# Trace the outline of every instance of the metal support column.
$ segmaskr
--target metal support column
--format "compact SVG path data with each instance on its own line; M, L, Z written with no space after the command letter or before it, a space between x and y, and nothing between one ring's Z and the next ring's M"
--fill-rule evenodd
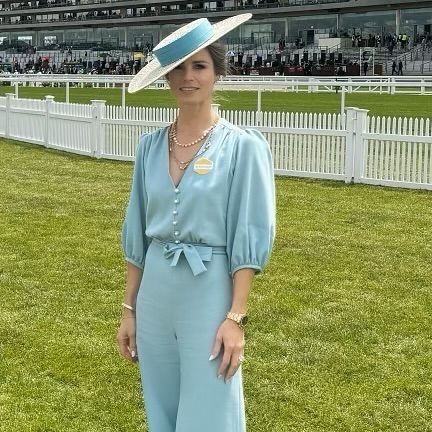
M399 35L400 31L401 17L401 11L400 9L396 9L395 14L396 33L396 35Z

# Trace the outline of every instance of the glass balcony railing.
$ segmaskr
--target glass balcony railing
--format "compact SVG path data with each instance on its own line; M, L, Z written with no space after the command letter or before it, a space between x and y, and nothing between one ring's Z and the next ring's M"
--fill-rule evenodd
M231 7L219 6L215 8L196 8L188 6L185 4L171 4L167 5L155 4L156 5L146 4L141 7L149 10L148 15L180 14L187 12L200 12L204 13L210 11L225 11L251 9L261 8L284 7L330 4L339 3L345 3L352 0L265 0L253 1L248 0L244 1L239 1L237 7ZM0 13L6 11L34 10L50 8L54 11L58 8L77 6L99 5L103 4L109 6L107 9L115 9L121 7L127 7L131 9L127 4L127 0L66 0L59 0L51 1L44 0L36 2L11 3L6 7L0 8ZM141 9L134 5L133 9ZM215 2L219 4L224 2Z

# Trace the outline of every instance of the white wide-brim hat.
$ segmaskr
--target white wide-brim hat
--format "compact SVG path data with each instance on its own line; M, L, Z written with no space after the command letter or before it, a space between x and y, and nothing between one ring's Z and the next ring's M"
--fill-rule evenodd
M232 30L248 20L252 17L251 12L230 17L212 25L206 18L201 18L193 21L181 27L165 38L153 49L153 59L137 73L131 81L128 87L128 93L134 93L146 87L169 72L190 57L202 49L213 43Z

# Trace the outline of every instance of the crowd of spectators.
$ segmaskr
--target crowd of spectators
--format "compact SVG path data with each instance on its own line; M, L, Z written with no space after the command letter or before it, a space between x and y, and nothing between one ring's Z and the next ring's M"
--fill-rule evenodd
M70 47L63 47L55 54L38 55L37 49L28 45L26 50L25 61L11 53L0 60L0 71L14 73L36 73L49 74L53 73L126 75L135 74L152 58L153 45L149 42L138 51L120 55L105 53L100 55L90 51L85 53L74 50ZM236 74L267 73L274 73L278 75L291 74L318 75L327 73L341 75L349 70L353 71L357 70L366 76L372 68L372 64L370 56L371 50L364 49L361 66L358 62L358 57L354 55L335 53L316 53L307 55L307 50L302 54L286 55L286 39L280 38L273 53L268 55L265 59L258 55L252 55L241 52L231 54L228 59L232 73ZM395 47L403 51L407 48L410 40L409 36L404 33L398 36L394 35L369 35L366 39L353 34L352 43L354 47L380 47L384 43L391 55ZM402 75L404 64L396 56L391 69L393 75ZM432 38L430 34L426 33L413 38L414 43L432 45Z
M352 43L352 47L372 47L377 48L386 47L392 56L394 49L403 50L407 50L412 46L420 44L430 46L432 43L432 35L428 33L417 34L414 38L409 35L405 32L398 34L373 35L369 34L366 38L358 34L353 34L351 38Z
M91 74L128 75L135 74L148 62L149 56L135 59L132 53L127 59L123 59L109 56L103 57L97 60L87 60L86 57L82 58L66 59L60 62L54 61L48 57L38 56L35 58L30 58L23 64L19 62L12 56L12 58L4 58L0 57L0 71L21 74L33 74L31 73L50 74L60 73L67 74ZM3 66L8 65L8 70Z
M409 45L410 39L406 32L405 32L398 35L394 34L386 34L382 36L378 34L379 35L370 34L367 36L363 36L359 34L353 34L351 37L352 47L372 47L377 48L386 47L391 53L396 48L403 49L403 50L407 49Z

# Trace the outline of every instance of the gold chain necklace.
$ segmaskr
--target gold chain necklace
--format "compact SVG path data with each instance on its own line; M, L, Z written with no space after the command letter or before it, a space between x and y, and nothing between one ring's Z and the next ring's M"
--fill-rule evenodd
M170 154L176 163L179 169L183 171L187 168L192 161L202 154L210 147L211 143L210 141L211 135L209 137L208 141L203 147L199 149L195 155L190 159L186 161L180 161L175 155L173 151L173 147L172 143L173 141L171 138L171 133L169 133L169 150Z

